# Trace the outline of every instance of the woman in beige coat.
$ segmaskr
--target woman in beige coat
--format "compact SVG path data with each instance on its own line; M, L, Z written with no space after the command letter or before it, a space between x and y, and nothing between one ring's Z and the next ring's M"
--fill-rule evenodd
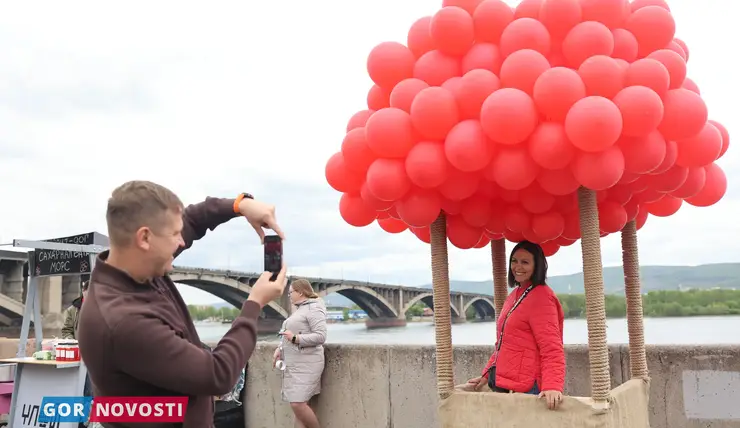
M280 358L284 363L282 386L282 400L290 403L295 416L295 426L301 428L319 428L318 420L314 412L308 405L310 398L319 393L321 377L324 367L324 344L327 334L325 305L314 291L310 283L304 279L299 279L292 283L289 290L291 303L297 308L283 324L281 345L275 350L273 367Z

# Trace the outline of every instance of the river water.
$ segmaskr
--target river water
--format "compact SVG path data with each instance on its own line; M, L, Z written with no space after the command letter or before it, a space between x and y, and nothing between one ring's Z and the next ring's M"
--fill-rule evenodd
M664 345L719 344L740 344L740 316L712 317L648 318L644 319L645 339L646 344ZM367 330L364 323L348 324L329 324L327 342L343 344L370 344L383 345L392 344L429 345L435 343L434 328L432 322L410 322L407 326L387 329ZM492 345L495 341L495 326L493 322L454 324L452 328L452 342L456 345ZM586 319L567 319L564 328L564 343L569 344L586 344L588 340ZM628 343L627 319L608 319L607 324L607 341L611 344ZM203 342L217 342L231 325L225 324L212 324L205 323L195 325ZM276 336L266 336L259 339L267 341L277 341Z

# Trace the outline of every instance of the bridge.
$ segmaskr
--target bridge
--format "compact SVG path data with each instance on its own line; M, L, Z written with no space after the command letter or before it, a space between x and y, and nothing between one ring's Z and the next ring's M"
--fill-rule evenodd
M321 278L307 278L321 298L335 292L348 298L368 314L367 328L376 328L402 326L406 325L406 314L411 307L420 302L433 309L433 297L431 289L346 280ZM255 273L187 267L176 267L170 276L177 283L190 286L207 292L237 307L247 299L259 275ZM19 327L23 315L27 281L27 252L0 250L0 326ZM80 283L82 278L78 275L39 277L39 287L43 328L50 334L60 331L63 323L62 313L80 293ZM492 295L451 292L451 322L465 322L468 309L473 308L478 320L493 320L495 313ZM278 301L274 301L264 308L259 321L259 328L261 333L273 333L278 331L284 319L288 317L292 309L286 288L285 293Z
M433 295L431 289L410 287L349 280L300 277L307 279L321 298L336 292L349 299L367 313L369 318L366 322L367 328L377 328L401 326L406 325L406 314L411 307L420 302L433 309ZM259 277L259 273L254 273L186 267L176 267L170 276L176 283L188 285L212 294L237 307L241 307L242 303L248 298L252 287ZM454 291L450 293L452 322L466 322L466 314L471 307L475 310L476 318L480 320L494 320L495 312L492 295L464 293ZM260 331L265 333L278 331L282 323L291 313L287 287L286 292L278 301L274 301L264 308L260 322Z

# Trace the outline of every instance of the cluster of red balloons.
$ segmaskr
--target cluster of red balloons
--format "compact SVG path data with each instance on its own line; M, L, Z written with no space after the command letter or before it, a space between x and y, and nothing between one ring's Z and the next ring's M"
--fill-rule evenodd
M601 236L620 231L633 218L641 228L650 213L661 218L676 213L684 202L701 207L713 205L726 194L726 174L714 163L728 150L729 134L721 124L710 119L698 87L687 75L688 47L675 37L675 22L665 0L524 0L514 9L501 0L445 0L437 14L419 19L409 29L407 45L389 41L379 44L368 54L367 69L373 84L367 96L368 109L357 112L351 118L340 150L326 164L327 183L342 194L339 209L344 221L360 228L376 221L386 232L399 233L408 229L422 241L429 243L429 227L442 211L446 214L448 240L459 249L481 247L502 236L513 243L526 239L541 244L549 256L580 238L576 190L581 186L597 191Z

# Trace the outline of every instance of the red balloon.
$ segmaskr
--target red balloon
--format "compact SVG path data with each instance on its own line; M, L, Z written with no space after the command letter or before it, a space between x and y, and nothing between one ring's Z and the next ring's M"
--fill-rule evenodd
M670 12L663 8L658 6L647 6L637 10L633 10L632 14L628 17L625 23L625 29L634 34L638 42L640 56L645 56L656 50L664 48L674 38L676 27L675 22Z
M538 183L533 183L533 184L524 189L519 192L520 202L523 208L529 212L535 214L539 214L547 212L554 206L555 202L554 196L545 191Z
M411 187L411 183L405 171L405 164L403 160L397 159L385 159L381 158L372 163L368 170L366 178L368 189L377 199L388 201L395 201L400 199L408 192Z
M655 91L658 95L662 96L668 91L670 84L670 74L667 68L660 62L655 59L649 58L643 58L631 63L625 72L624 81L625 86L645 86Z
M414 99L411 105L410 115L411 121L415 129L424 137L431 139L438 140L443 139L452 128L458 123L459 119L458 109L454 95L446 89L439 87L429 87L419 92Z
M500 83L499 79L493 72L483 69L476 69L466 73L459 81L459 83L453 92L462 119L478 119L480 116L481 108L487 97L500 88Z
M475 41L474 26L472 16L462 8L454 6L447 6L439 10L433 17L430 24L430 34L438 50L446 54L453 56L458 56L463 54L468 51Z
M676 161L678 152L677 145L675 141L667 140L664 139L666 147L666 153L664 158L660 165L649 173L652 174L661 174L665 172L674 166Z
M665 140L659 132L654 131L645 136L636 138L628 137L623 137L619 140L618 144L624 156L625 164L625 173L642 174L649 173L657 169L662 164L666 157L667 147Z
M683 59L684 63L687 61L687 57L686 53L683 49L679 44L675 42L675 39L669 43L666 48L667 49L672 51L676 53Z
M565 130L570 140L576 147L588 152L597 152L602 151L614 145L622 132L622 118L620 110L611 100L596 96L590 96L577 101L569 111L565 120Z
M665 66L669 73L670 79L670 83L669 88L672 89L680 88L685 80L687 72L687 69L685 61L678 53L668 49L660 49L648 55L647 58L654 59L658 61Z
M390 94L389 90L383 89L377 85L373 85L369 90L367 96L367 105L370 110L378 110L383 109L389 107L389 98Z
M368 120L365 129L367 143L370 148L377 156L391 158L404 158L408 153L415 142L413 127L410 115L402 110L394 108L385 108L374 113Z
M522 232L530 227L531 219L531 215L518 205L510 205L504 212L504 220L507 230L515 232Z
M504 57L507 57L517 51L524 49L532 49L546 56L550 53L551 43L550 34L544 25L536 19L526 17L513 20L503 31L500 40L499 46Z
M420 240L425 243L429 244L431 239L430 234L430 228L428 227L420 228L416 228L410 227L409 230Z
M476 40L479 42L498 44L500 40L502 32L514 19L514 11L503 0L485 0L476 7L473 16Z
M473 15L477 7L481 4L482 0L443 0L442 7L448 7L453 6L458 7L466 11L469 15Z
M452 201L460 201L469 197L476 193L479 187L481 180L480 174L475 174L461 171L451 166L448 169L448 178L438 189L442 195L444 197Z
M461 70L459 61L454 57L448 56L437 50L428 51L416 60L413 72L413 77L420 79L432 86L439 86L450 78L457 76L461 76Z
M637 59L638 49L638 42L634 35L628 31L622 28L616 28L612 30L612 34L614 41L614 48L611 57L622 59L630 63Z
M611 56L614 49L614 39L612 33L607 26L601 23L593 21L586 21L577 25L570 30L562 43L562 51L568 66L572 68L578 68L587 59L596 55L600 55Z
M626 0L580 0L583 17L583 21L596 21L601 23L610 28L616 28L621 26L629 13L629 2Z
M721 158L726 152L729 147L729 143L730 139L729 134L726 128L722 124L718 122L713 120L709 120L708 122L715 126L715 127L720 133L722 137L722 147L718 158Z
M600 203L598 207L599 215L599 229L608 233L615 233L623 229L627 222L627 213L623 206L615 202L607 200Z
M585 85L587 94L593 96L600 96L611 99L624 87L624 82L625 70L619 65L618 61L608 56L602 55L596 55L585 60L578 69L578 73Z
M369 147L366 140L364 128L355 128L347 133L342 143L341 150L346 166L355 171L364 175L372 162L377 158Z
M568 139L563 125L555 122L542 122L531 135L528 142L529 153L533 160L541 167L554 170L564 168L569 165L575 154L575 149Z
M696 167L692 168L688 168L688 174L685 182L677 189L670 193L675 198L687 199L696 195L701 191L705 184L706 180L706 169L702 167Z
M550 64L545 56L539 52L531 49L523 49L512 53L503 61L500 72L501 86L507 88L514 88L522 90L528 94L532 94L535 83L544 72L550 68Z
M503 59L498 46L491 43L475 43L465 55L462 59L461 64L463 74L467 73L473 70L480 69L486 70L498 75L500 71Z
M400 233L408 229L407 224L400 220L389 217L384 219L378 219L377 221L379 226L386 232L395 234Z
M488 232L489 238L493 234L502 234L506 229L505 216L504 218L505 213L504 209L501 205L497 205L492 207L492 211L484 228Z
M552 241L548 241L540 244L541 247L545 256L546 257L550 257L556 254L560 247L560 246Z
M462 201L460 214L469 225L476 227L481 227L485 226L492 212L492 208L490 200L483 195L476 194Z
M481 126L480 122L476 120L465 120L454 126L447 136L445 140L444 146L446 157L453 166L461 171L470 172L479 171L485 168L490 162L494 154L494 146L488 139Z
M685 199L688 204L698 207L706 207L714 205L725 195L727 188L727 179L725 174L721 168L717 165L713 163L706 167L705 166L706 176L706 181L703 188L699 193L692 197Z
M631 11L633 12L644 7L649 6L657 6L662 8L670 12L670 9L668 5L665 0L633 0L631 4Z
M422 227L431 225L439 215L441 208L441 201L437 192L423 189L412 189L404 198L396 202L397 213L404 222L410 226L415 227Z
M676 213L680 208L682 204L682 199L675 198L671 196L666 195L657 201L645 205L645 206L649 213L655 216L662 217L668 217Z
M699 133L689 138L677 141L678 155L675 164L686 167L700 167L708 165L718 158L722 148L722 136L719 130L712 124L707 122Z
M424 54L435 49L435 46L430 33L431 16L425 16L414 22L411 26L407 36L407 45L417 59L419 58Z
M483 232L481 228L476 228L467 224L461 216L447 216L446 220L447 226L447 236L450 242L456 247L462 249L469 249L474 247L479 242Z
M564 229L565 222L564 218L560 213L554 212L545 213L536 215L532 217L532 230L541 238L546 241L554 239L561 235Z
M448 175L448 163L446 158L443 143L424 141L416 144L409 153L405 161L406 172L412 183L421 188L434 188L444 183Z
M359 195L355 195L344 193L340 199L339 208L341 217L349 224L356 227L363 227L368 225L374 221L376 217L376 213L363 202Z
M391 89L398 83L403 80L412 76L414 65L416 60L411 50L402 44L397 42L383 42L373 48L370 53L367 60L367 66L368 74L375 84L383 88Z
M622 115L622 132L624 136L639 137L646 136L657 128L663 118L664 108L660 96L654 91L649 88L642 86L630 86L621 90L613 99L614 104L618 107Z
M603 190L614 186L619 180L624 172L624 157L619 147L614 146L598 153L594 153L582 152L577 155L572 165L573 174L577 181L581 183L584 187L594 190Z
M510 148L502 148L486 169L486 178L491 179L504 189L513 190L521 190L533 183L539 172L539 167L534 163L529 155L526 147L518 147Z
M389 97L389 102L390 106L410 113L412 103L417 94L423 90L430 87L427 83L419 79L413 78L408 78L398 83L392 90Z
M373 110L362 110L355 113L349 120L347 125L346 132L348 132L356 128L363 128L369 118L374 112Z
M331 156L327 162L325 169L325 176L329 185L336 190L340 192L347 192L352 193L359 192L364 179L362 175L348 168L341 151Z
M541 6L543 0L522 0L516 7L514 17L515 19L526 18L539 19L539 13Z
M574 103L586 96L586 87L578 73L570 68L562 67L555 67L544 71L536 80L533 89L533 98L538 109L543 116L548 120L559 122L564 121L569 110Z
M685 61L687 62L689 58L689 50L685 42L682 40L678 38L674 38L673 41L674 42L680 47L685 54Z
M678 165L675 165L663 173L646 176L649 190L665 193L673 192L682 186L685 182L688 176L688 168L682 167Z
M390 216L389 210L391 210L394 204L394 201L384 201L379 199L370 192L367 186L367 183L364 183L360 191L360 196L367 206L379 213L382 212L387 212L382 218L386 218Z
M537 178L537 183L547 192L553 195L560 196L571 194L577 190L580 186L580 184L574 177L570 167L566 167L564 168L555 170L543 169L540 172Z
M560 40L576 25L581 22L582 18L581 6L577 0L544 0L540 6L539 15L539 19L546 27L552 38Z
M692 137L701 131L708 119L708 113L707 106L699 95L686 89L679 88L668 91L663 98L664 112L664 116L662 121L658 128L666 139L675 140L680 140Z
M481 124L488 137L498 143L511 145L521 143L527 139L537 125L538 116L535 104L531 97L521 90L513 88L504 88L494 92L485 100L481 108Z
M456 76L450 78L443 83L440 87L446 89L454 94L456 94L459 90L461 83L462 77L460 76Z

